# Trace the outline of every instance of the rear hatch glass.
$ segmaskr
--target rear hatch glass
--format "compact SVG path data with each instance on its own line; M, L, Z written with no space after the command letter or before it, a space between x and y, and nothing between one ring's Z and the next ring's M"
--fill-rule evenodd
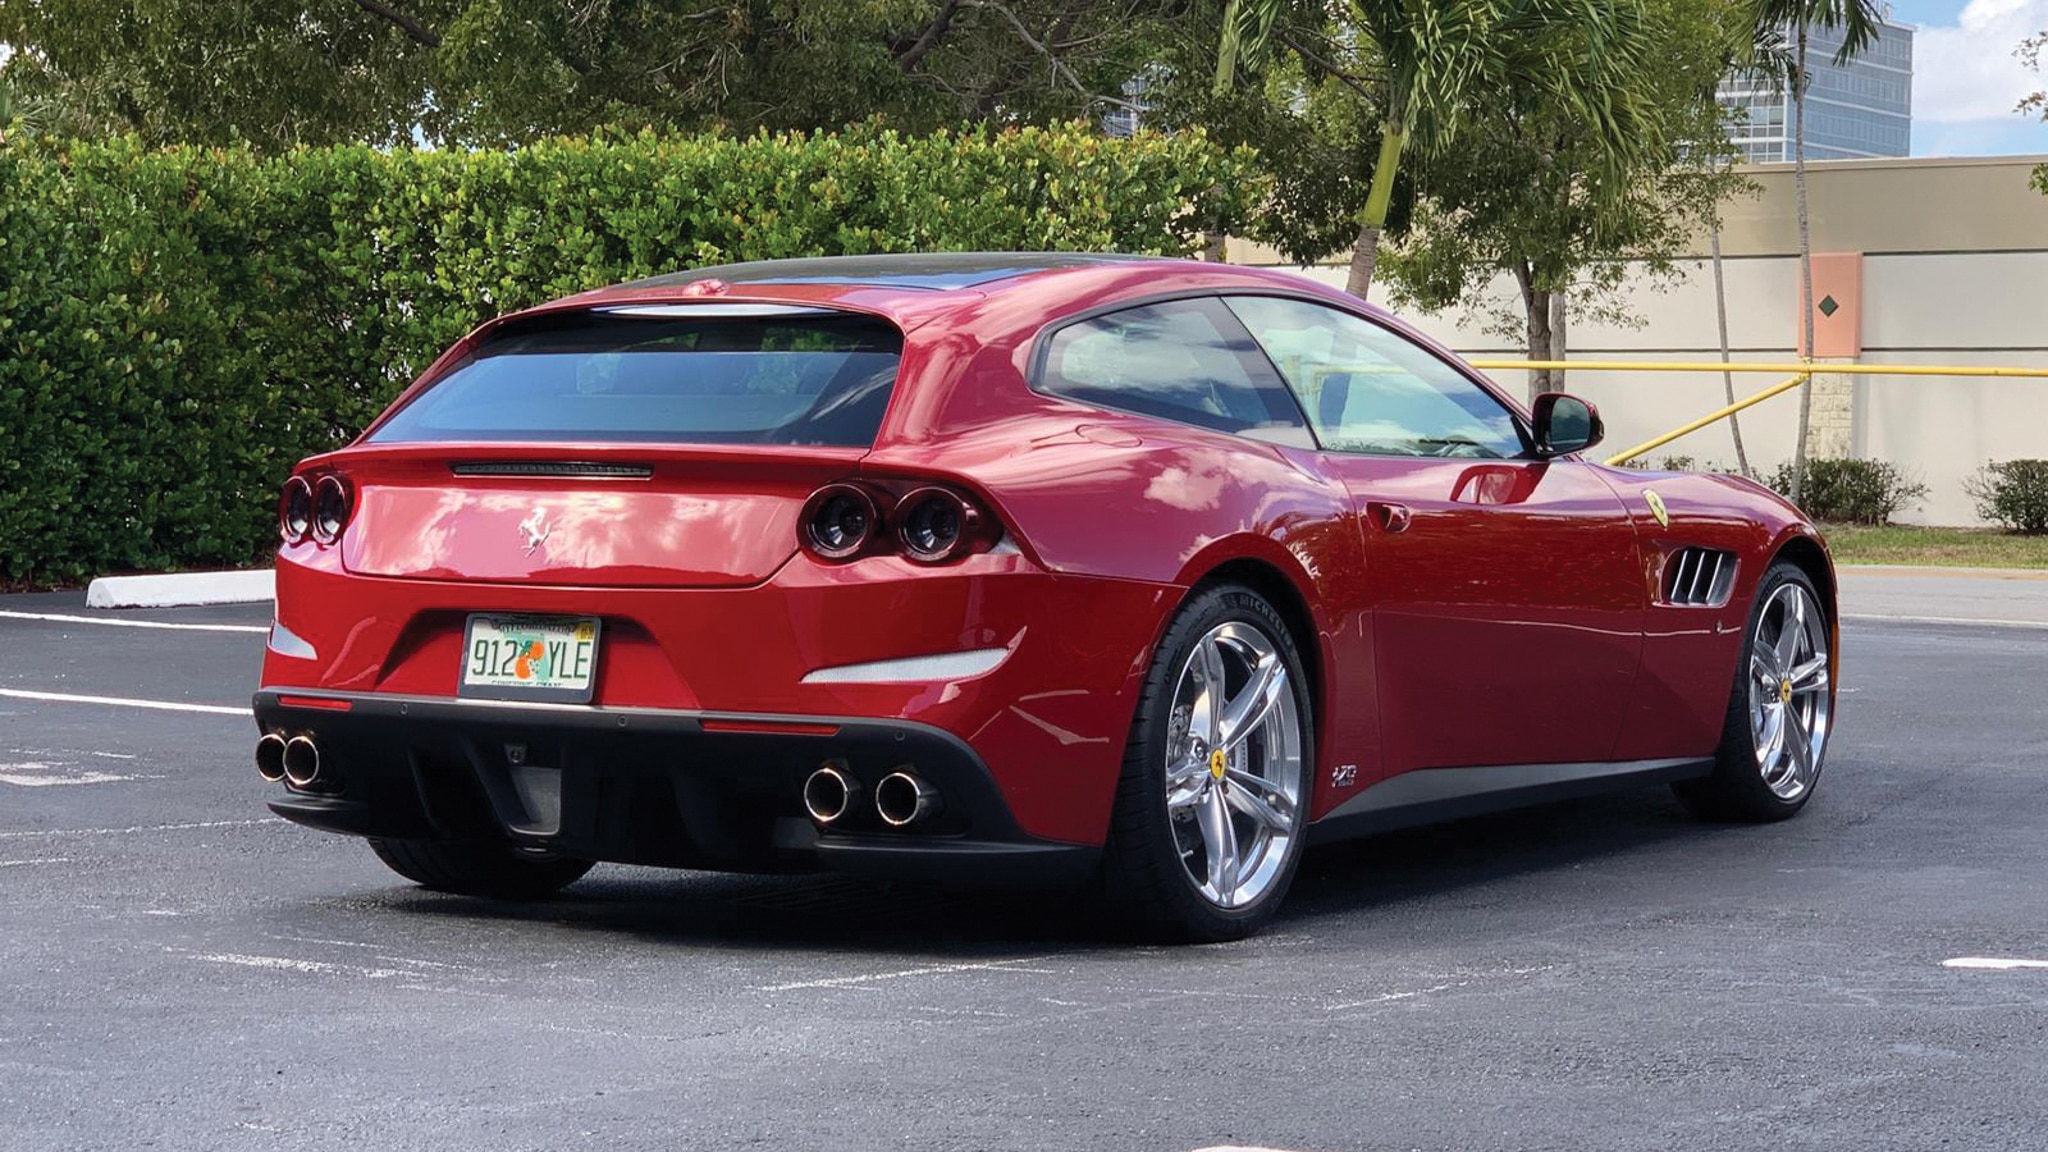
M760 317L619 315L598 311L544 316L501 327L462 362L376 429L368 442L390 444L454 441L561 441L872 447L896 381L903 336L894 326L868 316L820 311Z

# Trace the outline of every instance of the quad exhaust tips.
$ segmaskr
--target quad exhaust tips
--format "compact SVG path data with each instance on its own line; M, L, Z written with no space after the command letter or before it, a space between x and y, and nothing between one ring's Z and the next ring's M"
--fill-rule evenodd
M821 825L830 825L848 814L860 789L860 783L835 762L825 764L811 774L805 781L802 792L804 806L811 817Z
M273 733L262 736L256 744L254 756L255 766L261 778L267 782L275 783L286 779L285 759L287 740L281 736Z
M939 792L927 782L909 772L900 770L883 778L875 787L875 803L878 815L891 827L904 828L920 821L939 810L941 804Z
M319 749L310 735L304 734L289 737L273 732L260 737L255 747L254 760L259 776L268 783L286 782L294 788L305 789L320 781L321 759Z
M317 746L307 735L293 736L285 742L282 759L283 774L288 783L299 788L309 787L319 779L321 758Z
M907 828L938 812L942 806L939 791L928 782L908 771L907 767L888 774L875 785L873 796L874 813L889 828ZM806 812L822 827L848 821L859 805L862 785L842 761L827 761L804 781L802 797Z

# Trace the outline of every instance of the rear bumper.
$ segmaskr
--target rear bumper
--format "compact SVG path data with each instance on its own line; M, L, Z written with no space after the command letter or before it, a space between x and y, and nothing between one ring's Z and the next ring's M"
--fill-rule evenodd
M1146 654L1181 590L1168 585L1043 573L1019 553L986 553L932 569L882 555L833 566L797 557L766 584L741 588L609 588L372 577L341 572L332 549L309 558L279 557L276 634L267 650L260 684L275 692L456 702L465 659L464 622L474 612L601 617L594 704L613 717L651 711L674 716L855 717L919 725L963 739L998 783L1003 804L1025 834L1047 841L1102 844ZM995 668L975 673L919 666L929 659L991 652L1002 656ZM859 674L879 663L916 665L889 676Z
M969 745L942 729L909 721L554 705L291 689L258 691L253 710L262 731L309 735L320 748L320 775L308 788L281 788L272 810L294 822L332 832L372 837L510 842L578 858L662 866L783 872L823 867L870 874L979 883L1056 881L1087 875L1099 854L1094 848L1024 834L988 767ZM870 800L875 782L897 769L908 769L938 788L940 811L908 829L892 830L875 817ZM804 779L826 761L836 761L863 786L852 813L823 830L805 815L800 794Z

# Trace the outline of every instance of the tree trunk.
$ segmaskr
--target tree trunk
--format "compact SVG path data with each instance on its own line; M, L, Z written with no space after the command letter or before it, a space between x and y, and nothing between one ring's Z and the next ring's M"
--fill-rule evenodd
M1540 361L1549 359L1552 336L1549 307L1550 293L1536 290L1527 297L1528 355L1530 359ZM1553 390L1551 370L1545 369L1532 369L1529 374L1529 398L1532 403L1538 395Z
M1710 234L1712 260L1718 320L1720 358L1724 364L1730 361L1731 353L1720 230L1717 222ZM1742 476L1753 479L1739 425L1739 415L1732 415L1728 418L1739 472ZM1724 370L1724 391L1730 406L1736 402L1732 371Z
M1814 354L1815 336L1812 261L1807 179L1804 151L1804 120L1809 32L1806 22L1801 20L1797 28L1797 48L1793 114L1795 147L1794 168L1800 262L1802 325L1805 358L1810 360ZM1812 382L1809 375L1801 384L1797 430L1789 496L1796 505L1802 499L1807 457Z
M1225 232L1219 230L1204 232L1201 260L1212 263L1227 263L1227 243L1228 237Z
M1512 267L1524 303L1527 332L1527 357L1531 360L1540 361L1550 359L1552 340L1550 294L1535 288L1532 270L1526 262L1516 262ZM1528 373L1528 394L1532 404L1536 396L1551 389L1551 372L1546 369L1531 369Z
M1364 224L1355 239L1347 278L1346 291L1362 300L1367 298L1374 277L1381 229L1371 224Z
M1374 277L1380 235L1384 229L1390 209L1392 193L1407 138L1397 122L1389 120L1382 125L1382 140L1366 205L1360 214L1360 230L1354 245L1346 291L1362 300L1367 298Z
M1546 359L1561 362L1567 359L1567 329L1568 293L1562 289L1548 293L1548 324L1550 332L1549 351ZM1562 369L1552 369L1548 383L1551 391L1564 391L1566 387L1566 371Z

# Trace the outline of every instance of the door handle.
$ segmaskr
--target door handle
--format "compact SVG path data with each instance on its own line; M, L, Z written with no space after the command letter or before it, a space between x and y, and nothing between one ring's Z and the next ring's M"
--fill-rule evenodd
M1408 528L1412 517L1410 509L1406 506L1398 503L1379 501L1369 501L1366 506L1368 518L1375 527L1387 533L1399 533Z

